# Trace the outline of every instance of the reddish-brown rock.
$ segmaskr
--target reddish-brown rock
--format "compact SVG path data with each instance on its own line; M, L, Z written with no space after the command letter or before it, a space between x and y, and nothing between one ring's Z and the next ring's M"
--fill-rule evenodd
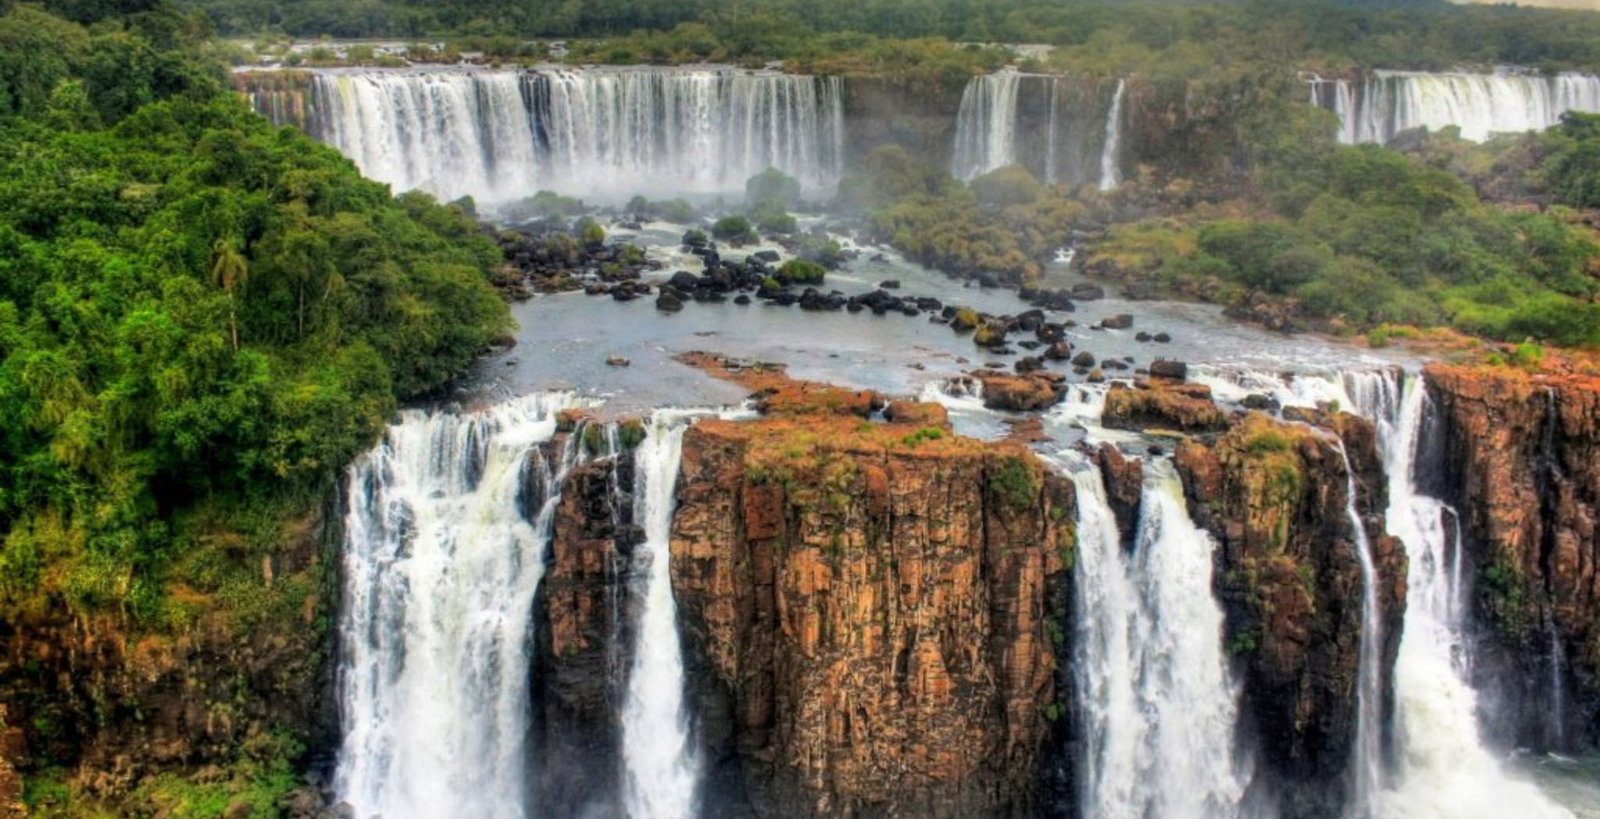
M1011 444L987 445L946 434L932 439L912 425L868 424L837 415L744 422L702 421L686 433L672 543L672 572L702 733L730 779L759 815L1011 816L1036 802L1051 719L1064 713L1055 679L1067 564L1073 544L1071 484L1042 470L1029 451Z
M1433 468L1423 475L1425 486L1447 498L1460 513L1468 566L1474 573L1474 609L1485 638L1474 667L1494 701L1500 722L1492 727L1499 736L1538 747L1567 742L1600 740L1600 474L1600 380L1579 375L1538 375L1504 367L1470 367L1436 364L1425 369L1438 430ZM1552 662L1557 664L1569 701L1559 733L1551 680ZM1556 642L1563 648L1560 657L1551 652Z
M1227 426L1228 416L1213 402L1209 387L1199 384L1173 383L1162 379L1130 385L1115 382L1107 392L1101 423L1108 428L1140 430L1152 429L1193 433L1217 431Z
M1265 752L1259 757L1265 772L1283 792L1285 816L1335 815L1346 792L1343 781L1355 735L1364 585L1356 537L1347 512L1349 480L1338 437L1255 413L1241 420L1211 445L1187 439L1177 447L1176 459L1195 519L1218 539L1216 586L1225 612L1226 647L1244 669L1243 709ZM1391 680L1405 604L1405 558L1399 542L1384 533L1385 484L1369 422L1346 415L1323 420L1342 437L1356 481L1358 510L1377 563L1382 626L1380 688L1384 692L1383 715L1391 711Z

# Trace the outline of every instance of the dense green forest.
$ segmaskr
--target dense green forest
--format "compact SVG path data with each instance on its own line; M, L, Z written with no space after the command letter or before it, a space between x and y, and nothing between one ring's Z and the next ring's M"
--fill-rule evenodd
M79 618L110 618L131 633L185 633L201 622L245 633L281 617L299 629L314 580L287 577L263 590L261 562L284 544L283 527L321 505L341 467L374 442L400 400L435 388L458 373L509 325L508 311L486 280L499 252L463 212L362 179L345 158L294 130L273 128L229 91L223 67L205 58L204 24L166 8L68 8L85 26L21 4L0 15L0 535L0 622L8 635ZM59 703L35 703L33 731L42 760L71 721L48 716Z
M653 0L458 0L444 4L394 0L191 0L224 35L253 37L274 31L300 37L458 38L474 47L514 54L520 41L536 38L605 38L614 42L578 50L587 59L750 58L818 59L831 54L858 53L874 39L938 38L953 42L1022 42L1062 46L1060 58L1073 68L1123 72L1139 67L1275 61L1336 68L1359 65L1440 69L1466 64L1513 64L1551 68L1600 68L1600 17L1588 13L1493 6L1458 7L1442 0L1402 2L1353 2L1349 0L919 0Z

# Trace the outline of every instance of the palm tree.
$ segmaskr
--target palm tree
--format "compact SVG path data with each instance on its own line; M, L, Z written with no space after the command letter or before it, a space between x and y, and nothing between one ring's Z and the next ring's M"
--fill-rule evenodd
M224 238L218 238L213 245L210 271L213 282L227 294L229 299L229 317L230 333L233 350L237 353L239 346L235 289L243 288L249 277L249 266L247 261L235 246L234 242Z

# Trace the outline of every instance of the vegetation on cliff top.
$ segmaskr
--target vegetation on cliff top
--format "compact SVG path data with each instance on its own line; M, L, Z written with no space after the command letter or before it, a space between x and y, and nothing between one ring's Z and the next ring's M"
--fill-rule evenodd
M509 324L507 309L487 283L498 252L465 214L415 193L396 198L334 151L291 129L274 129L225 89L223 70L204 59L193 20L152 4L126 16L81 3L68 10L90 28L20 5L0 16L0 557L0 615L13 633L73 620L106 623L124 638L197 632L306 634L327 623L309 619L325 581L314 572L274 578L262 564L293 540L292 523L314 515L339 469L376 439L399 399L434 389L456 375ZM175 815L218 815L173 807L169 800L222 798L153 782L140 798ZM33 710L29 746L39 752L61 747L52 732L79 730ZM31 689L29 703L48 709L50 691ZM277 764L260 768L264 776L283 777Z

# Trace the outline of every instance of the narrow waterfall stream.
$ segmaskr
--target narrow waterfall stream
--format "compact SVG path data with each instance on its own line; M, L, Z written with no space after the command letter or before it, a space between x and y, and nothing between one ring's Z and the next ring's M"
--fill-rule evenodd
M671 587L669 550L677 480L684 434L695 413L677 410L657 410L652 416L637 455L636 517L644 529L645 541L636 552L636 571L644 576L643 602L623 713L624 805L632 819L687 819L695 815L698 763L684 707L684 670L675 599Z
M1077 487L1080 546L1076 562L1078 648L1075 672L1084 735L1080 803L1084 816L1130 819L1153 816L1181 819L1237 818L1249 772L1240 769L1235 751L1238 688L1230 678L1222 645L1223 615L1211 589L1213 541L1190 520L1176 474L1167 462L1150 464L1141 501L1141 518L1133 553L1124 552L1099 471L1071 455L1061 462Z
M1122 113L1126 88L1126 79L1119 79L1106 120L1105 139L1101 160L1101 171L1099 185L1100 190L1107 191L1115 189L1121 182L1120 157L1121 149Z
M530 615L544 568L543 557L563 476L582 454L574 439L551 458L539 447L555 436L557 411L577 404L570 394L528 395L470 415L405 411L379 447L356 462L349 471L344 565L345 591L338 686L344 732L333 790L361 816L389 819L517 819L526 818Z
M1344 444L1340 441L1338 447L1347 477L1347 494L1346 513L1355 539L1362 577L1362 622L1358 666L1356 732L1352 762L1352 797L1346 813L1359 817L1370 816L1374 810L1376 793L1382 782L1382 695L1380 674L1381 648L1383 641L1382 618L1378 596L1379 579L1371 541L1357 507L1358 489L1354 471Z

